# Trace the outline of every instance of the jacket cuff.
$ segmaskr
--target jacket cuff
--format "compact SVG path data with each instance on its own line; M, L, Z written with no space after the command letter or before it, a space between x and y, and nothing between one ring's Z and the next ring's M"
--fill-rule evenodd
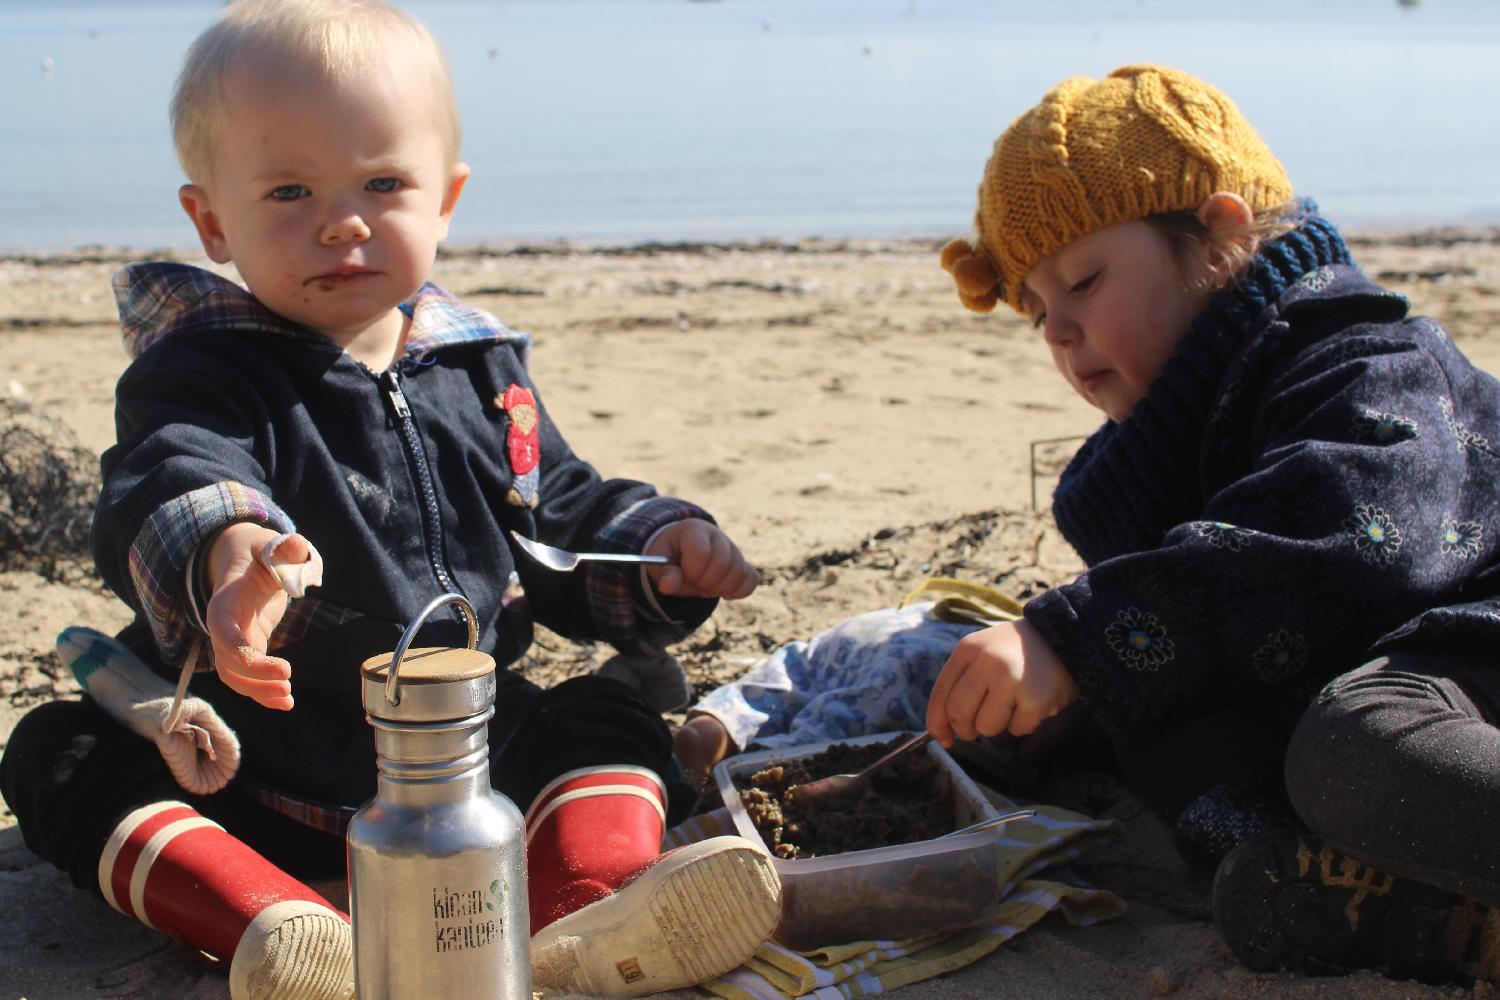
M583 566L584 581L590 612L603 638L622 651L658 649L684 638L706 620L718 603L716 598L680 598L655 594L645 582L645 576L632 567L594 561ZM681 520L698 519L716 523L711 515L695 505L677 498L658 496L639 501L611 520L599 534L598 541L603 551L636 554L643 551L648 541L662 528Z
M205 595L189 592L188 570L196 577L200 546L228 524L245 521L261 524L279 533L296 530L290 518L266 496L242 484L226 481L192 491L162 505L144 522L129 551L129 572L142 612L164 657L171 662L181 661L202 617L189 609Z

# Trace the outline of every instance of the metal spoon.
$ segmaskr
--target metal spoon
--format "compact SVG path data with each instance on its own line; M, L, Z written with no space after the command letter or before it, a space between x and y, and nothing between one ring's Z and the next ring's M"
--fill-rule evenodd
M896 759L924 746L933 739L932 733L925 732L912 738L876 760L857 773L838 774L794 786L788 793L789 798L798 804L812 810L824 810L844 807L856 801L865 785L873 773Z
M943 835L935 839L944 839L982 831L1003 825L1013 820L1032 817L1036 814L1035 808L1024 808L1012 812L991 817Z
M534 560L547 568L560 572L571 572L584 560L670 565L671 560L664 556L618 553L581 553L564 550L531 539L513 530L509 533L523 551Z

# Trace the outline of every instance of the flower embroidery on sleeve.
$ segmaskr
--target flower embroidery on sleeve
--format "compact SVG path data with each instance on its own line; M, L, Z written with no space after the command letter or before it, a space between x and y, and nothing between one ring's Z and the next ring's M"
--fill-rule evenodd
M1243 528L1226 522L1213 521L1196 523L1196 532L1206 540L1211 547L1225 549L1235 552L1241 551L1248 545L1251 538L1255 533L1252 529Z
M1481 552L1483 540L1483 530L1481 524L1474 522L1458 522L1449 514L1445 514L1442 523L1440 544L1441 554L1467 560L1476 556Z
M1252 661L1255 672L1262 681L1269 682L1279 681L1301 670L1307 662L1307 649L1305 637L1299 633L1292 633L1285 629L1279 629L1269 635L1265 644L1254 652Z
M1346 522L1349 532L1353 536L1356 548L1365 562L1372 564L1389 564L1394 560L1402 542L1402 536L1394 521L1383 509L1369 505L1358 505Z
M1355 419L1357 440L1380 444L1389 444L1417 438L1419 434L1418 426L1415 421L1394 414L1366 409Z
M1167 631L1153 614L1133 608L1121 612L1105 631L1106 638L1112 650L1130 667L1137 670L1155 670L1174 657L1173 641L1167 636Z
M1311 292L1320 292L1332 284L1335 276L1333 271L1327 267L1320 267L1302 276L1296 283Z
M1497 454L1485 436L1473 431L1457 420L1454 405L1451 399L1445 396L1439 398L1439 405L1445 422L1454 436L1457 447L1462 452L1473 448L1493 455Z

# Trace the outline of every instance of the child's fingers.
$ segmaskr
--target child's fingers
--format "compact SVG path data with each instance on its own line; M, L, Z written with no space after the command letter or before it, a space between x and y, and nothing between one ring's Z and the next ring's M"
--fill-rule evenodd
M684 577L681 568L675 565L666 565L658 568L654 566L650 568L653 584L659 593L670 596L679 596L684 589Z
M1012 734L1019 737L1027 736L1036 731L1044 718L1041 710L1033 706L1024 706L1016 704L1004 727Z
M716 558L705 567L700 577L686 582L685 589L693 591L697 596L736 599L746 597L755 590L759 582L758 572L745 561L740 553L730 545L730 550L724 558Z
M727 730L719 720L711 716L703 715L688 720L674 733L674 753L684 770L696 776L699 784L705 783L713 767L731 753L734 749Z
M1011 690L987 686L984 690L973 723L976 734L973 738L980 736L996 736L1014 727L1019 712Z
M1002 731L1011 714L1011 702L1004 691L994 691L987 682L985 673L974 660L956 681L948 697L948 720L958 738L968 741L991 733L987 724L998 718L1002 723L994 732Z
M736 571L731 582L726 585L720 596L730 599L741 599L748 596L755 591L759 584L759 577L758 570L741 557L737 562Z
M942 746L951 747L954 741L954 731L949 719L950 708L948 704L953 687L971 663L961 645L951 656L940 672L930 696L926 716L927 729Z
M290 710L293 706L290 681L291 665L284 659L258 652L243 641L237 645L220 644L216 642L214 646L214 667L226 687L257 702L265 707L280 710Z
M230 669L221 669L217 672L225 686L237 693L249 698L266 708L285 711L290 710L294 704L289 679L256 679Z
M686 529L679 534L678 564L664 567L654 573L653 579L659 593L688 597L721 597L733 599L748 596L759 583L758 573L747 562L737 547L720 531L706 525L702 531Z
M759 582L758 572L746 559L738 547L725 536L720 536L724 538L725 548L720 573L714 586L713 595L729 599L739 599L747 596L755 590Z
M717 595L722 582L733 570L734 547L722 532L710 529L696 532L684 532L680 560L683 579L682 593L697 596Z

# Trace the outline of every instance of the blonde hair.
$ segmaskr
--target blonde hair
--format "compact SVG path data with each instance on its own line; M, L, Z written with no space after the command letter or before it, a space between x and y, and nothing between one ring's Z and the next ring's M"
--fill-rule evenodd
M293 65L312 69L334 85L382 63L381 57L394 45L410 44L428 63L446 137L448 161L457 161L461 127L446 60L427 28L406 13L379 0L237 0L226 7L221 17L195 40L185 58L170 105L170 118L177 157L190 179L200 184L210 178L213 151L219 138L224 106L223 83L235 67Z
M1165 239L1180 270L1187 274L1189 261L1196 256L1200 263L1201 274L1196 284L1185 288L1189 291L1215 290L1236 282L1247 273L1260 247L1296 228L1297 205L1287 202L1255 213L1245 225L1222 230L1211 230L1194 211L1180 211L1148 215L1142 220Z

